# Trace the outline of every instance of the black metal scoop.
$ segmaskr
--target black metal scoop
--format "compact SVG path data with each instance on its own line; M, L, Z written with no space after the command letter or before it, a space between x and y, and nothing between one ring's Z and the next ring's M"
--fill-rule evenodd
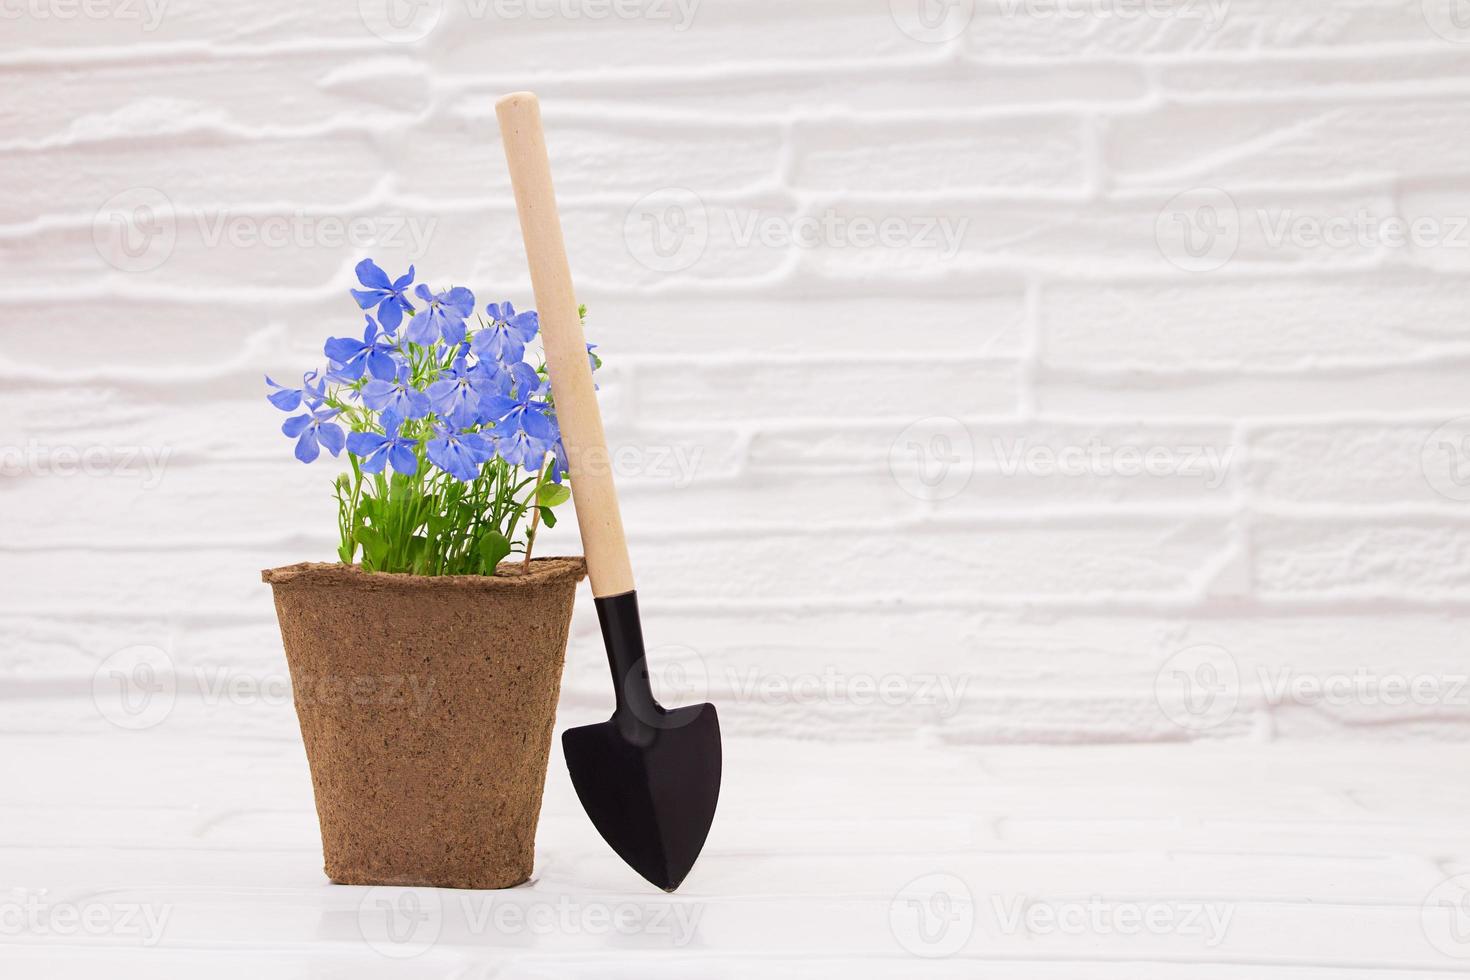
M609 721L567 730L562 737L565 757L578 797L604 839L634 870L664 891L674 891L689 873L704 844L717 807L722 769L721 736L716 708L709 703L666 710L653 698L646 664L636 592L596 599L601 628L617 693L616 708Z
M722 764L721 739L716 711L710 703L668 710L657 704L650 689L633 578L582 329L556 207L538 102L532 93L515 93L499 100L496 107L538 308L539 323L558 421L568 459L572 495L616 692L616 709L609 722L566 730L562 740L573 783L587 813L612 848L647 880L668 891L675 890L689 872L706 841L718 799Z

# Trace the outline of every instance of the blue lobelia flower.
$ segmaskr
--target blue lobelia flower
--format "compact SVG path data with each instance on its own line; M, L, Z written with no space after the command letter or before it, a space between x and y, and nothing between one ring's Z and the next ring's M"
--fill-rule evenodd
M411 265L407 274L391 282L385 272L370 259L365 259L357 265L355 270L360 283L367 288L363 290L349 290L361 309L366 310L376 305L378 318L388 335L396 332L404 313L414 313L413 308L403 294L413 280L416 273Z
M510 363L520 362L523 358L526 344L537 334L539 323L536 311L528 311L517 314L512 304L508 302L503 304L491 303L484 310L491 319L491 323L475 335L472 342L476 355Z
M426 285L419 283L415 292L426 305L413 318L405 329L404 337L410 342L427 346L442 338L448 345L459 345L465 338L465 318L474 311L474 294L466 287L455 287L437 294L432 293Z
M270 387L276 389L267 395L268 401L277 408L286 411L293 411L302 405L303 400L311 410L318 407L325 398L325 383L318 380L321 372L316 369L303 374L302 388L288 388L277 383L266 374L265 381Z
M381 473L390 461L395 471L404 475L413 475L418 469L418 460L414 451L416 440L403 437L400 432L403 419L390 412L384 412L381 420L386 434L354 431L346 436L346 447L349 452L362 458L361 471L369 473Z
M545 386L530 366L521 361L511 370L515 384L513 396L498 393L487 395L480 404L481 415L488 421L494 422L494 435L499 439L509 438L515 430L524 431L533 441L544 444L542 454L556 438L554 425L546 413L548 407L544 402L535 400L544 393Z
M495 454L482 435L474 432L458 432L441 426L436 428L436 437L426 442L426 452L432 463L453 476L466 482L472 481L478 476L481 466Z
M333 373L343 380L354 381L362 378L365 367L376 379L391 380L396 376L397 365L391 354L394 349L392 345L378 342L379 327L371 316L367 316L365 330L361 341L350 338L329 338L324 347L324 353L333 363Z
M539 470L546 454L551 448L551 443L547 440L535 437L524 427L509 425L503 422L492 426L489 432L494 440L495 452L513 466L519 466L529 471Z
M458 427L474 425L479 418L482 399L496 394L498 389L495 374L468 367L466 359L461 355L427 390L427 396L434 411Z
M345 444L345 436L342 427L332 420L338 414L336 410L319 411L294 416L286 420L282 427L282 432L289 437L296 438L295 457L305 463L310 463L319 456L320 448L324 447L334 456L339 454Z
M428 395L411 386L411 371L406 364L395 363L395 373L392 380L375 379L367 382L361 390L361 398L365 406L372 410L406 419L422 418L429 413L431 407Z
M569 469L569 462L565 446L562 440L559 425L553 417L552 424L555 434L555 438L552 448L552 458L550 475L553 482L561 485L564 475Z

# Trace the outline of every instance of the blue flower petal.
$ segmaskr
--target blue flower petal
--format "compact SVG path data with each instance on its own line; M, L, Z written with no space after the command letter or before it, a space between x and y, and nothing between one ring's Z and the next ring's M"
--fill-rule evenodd
M395 297L390 296L382 302L377 311L383 330L388 334L394 333L402 322L403 308L402 302Z
M318 457L320 452L315 431L311 428L306 428L300 435L296 444L294 454L297 459L304 463L311 463Z
M267 395L268 401L277 408L284 411L292 411L298 408L302 402L303 392L299 389L287 389L283 388Z
M281 428L282 434L294 438L301 434L312 422L312 416L308 414L303 414L286 419Z
M391 381L397 378L397 364L386 351L375 349L367 354L367 369L376 378Z
M345 435L341 426L334 422L322 422L317 425L317 437L323 447L334 456L338 455L344 447Z
M418 460L414 452L402 443L396 443L390 448L388 453L395 471L404 475L412 475L418 471Z
M365 286L377 290L387 290L391 288L391 284L385 272L371 259L364 259L357 264L355 272L360 283Z
M346 438L346 448L351 454L361 457L367 456L387 442L387 437L376 433L355 431L348 434Z

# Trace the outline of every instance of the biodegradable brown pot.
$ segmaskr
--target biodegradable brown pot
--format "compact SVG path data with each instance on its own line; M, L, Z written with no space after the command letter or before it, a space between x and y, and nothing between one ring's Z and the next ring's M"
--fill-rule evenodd
M528 880L576 585L586 572L581 558L534 559L528 573L509 563L495 576L422 576L364 572L352 565L303 563L262 572L272 587L315 792L327 875L336 883L504 888Z

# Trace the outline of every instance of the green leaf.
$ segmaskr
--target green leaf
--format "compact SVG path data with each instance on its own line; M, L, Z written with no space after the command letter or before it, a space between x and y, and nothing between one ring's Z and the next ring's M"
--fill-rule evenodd
M416 574L427 574L430 564L429 543L428 539L421 535L415 535L410 540L407 547L406 564L411 571Z
M567 486L549 483L542 486L538 492L537 502L544 508L554 507L566 502L570 497L570 491Z
M484 535L478 543L478 550L481 561L481 573L488 575L493 574L500 561L511 553L511 544L506 538L497 532L492 531Z
M370 526L363 525L357 528L354 536L363 549L364 557L364 565L370 569L377 569L381 567L387 551L387 543L376 529Z
M556 525L557 521L555 514L548 506L541 506L539 509L542 521L547 528L552 528Z

